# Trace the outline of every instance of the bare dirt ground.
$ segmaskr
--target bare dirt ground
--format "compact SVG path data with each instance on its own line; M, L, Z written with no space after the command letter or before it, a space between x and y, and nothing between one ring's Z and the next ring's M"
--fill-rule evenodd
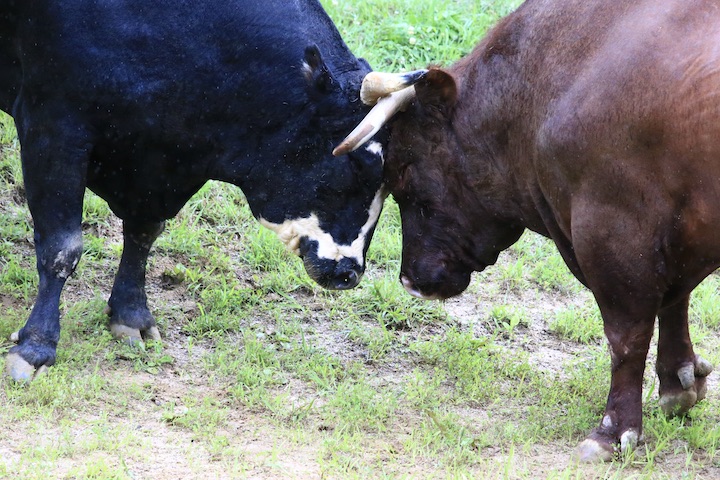
M125 400L82 403L52 417L34 418L25 414L19 421L6 414L0 429L0 477L4 471L8 478L124 478L161 480L206 478L295 479L348 478L327 469L328 459L323 457L323 443L328 440L327 426L311 416L299 430L265 411L228 403L225 391L208 378L201 360L214 348L209 340L199 340L189 352L182 320L166 325L163 351L174 360L155 374L134 370L129 361L101 362L95 367L120 390L144 392L130 396L131 406ZM629 478L720 478L720 469L711 461L701 461L690 476L686 474L688 457L679 442L676 455L667 455L657 459L662 475L643 476L641 468L617 473L618 465L575 465L571 457L575 445L563 441L517 446L513 450L486 448L482 450L482 464L469 470L477 473L476 478ZM348 476L359 478L465 478L431 456L406 458L398 453L421 419L423 412L399 411L387 432L363 438L361 458L349 456L349 461L376 467L361 469L348 468ZM548 323L555 311L571 302L582 304L590 298L587 292L570 295L548 295L530 289L504 293L502 303L522 306L529 323L508 344L510 348L529 352L532 366L562 374L563 366L580 349L574 343L561 341L549 331ZM496 301L497 290L476 279L466 293L445 303L445 309L459 327L486 336L488 325L480 321ZM213 448L212 439L200 438L191 428L178 426L171 420L185 415L188 393L216 399L226 415L215 435L223 440L222 448ZM168 287L163 275L172 264L172 260L155 255L148 273L148 290L152 309L170 304L189 318L197 314L197 304L183 286ZM362 359L366 354L324 315L304 320L312 324L314 345L345 361ZM91 282L81 277L70 280L63 298L65 305L99 297L106 298L111 284L112 271L96 271ZM393 384L414 367L400 352L394 352L371 368L373 385ZM314 395L299 382L291 381L279 388L289 402L306 401ZM465 405L455 412L482 425L490 420L482 408ZM13 298L2 296L2 309L23 308ZM718 396L716 375L709 376L709 396ZM313 304L312 293L294 294L299 302ZM506 422L523 422L522 416L491 420ZM86 466L95 463L105 467L95 474ZM7 403L7 390L0 389L0 403ZM408 334L421 337L428 325ZM61 451L43 458L43 449ZM104 232L119 241L118 230ZM270 331L274 326L266 319L260 319ZM499 262L511 261L506 255Z

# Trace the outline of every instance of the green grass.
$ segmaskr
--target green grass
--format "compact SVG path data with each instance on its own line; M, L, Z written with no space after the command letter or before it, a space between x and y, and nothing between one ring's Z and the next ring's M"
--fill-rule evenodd
M506 478L510 479L661 478L712 478L720 476L720 398L713 382L707 398L687 418L667 420L659 412L652 354L645 373L645 443L632 453L608 465L577 466L569 460L574 446L599 422L609 387L610 366L599 314L591 295L573 278L551 242L529 232L499 258L498 264L477 275L463 297L445 302L422 302L407 295L397 280L402 249L398 206L389 198L368 254L369 269L359 288L345 292L326 292L309 280L300 261L286 251L272 233L256 224L239 189L210 181L169 223L152 251L148 268L148 298L165 340L139 349L112 341L103 311L122 250L120 224L100 198L87 192L84 210L85 255L62 295L62 333L55 367L28 386L0 380L0 477L17 478ZM411 70L431 63L448 64L468 52L492 23L517 5L518 1L323 0L351 49L380 70ZM0 114L0 354L9 350L8 335L23 325L37 289L31 218L25 206L17 139L11 118ZM691 302L691 324L697 352L719 364L720 278L714 273L697 290Z
M516 0L495 2L480 0L457 0L453 1L429 0L420 2L416 0L370 0L362 2L336 0L322 2L355 54L366 58L376 70L396 71L422 68L430 64L447 65L468 53L479 40L483 32L499 18L513 10L520 2Z
M602 319L598 308L593 300L588 300L584 305L577 307L572 305L557 312L555 318L550 325L550 329L558 334L561 339L567 339L582 343L587 343L601 339L603 335Z

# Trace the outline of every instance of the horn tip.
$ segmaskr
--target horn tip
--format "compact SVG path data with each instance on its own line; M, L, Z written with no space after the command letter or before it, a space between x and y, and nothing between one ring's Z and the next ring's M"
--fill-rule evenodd
M348 144L346 143L348 142L344 142L339 145L333 149L332 154L333 156L337 157L347 153L349 153L350 149Z

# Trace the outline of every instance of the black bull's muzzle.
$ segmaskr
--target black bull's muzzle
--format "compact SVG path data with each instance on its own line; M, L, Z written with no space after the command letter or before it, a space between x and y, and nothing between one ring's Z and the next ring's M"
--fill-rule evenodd
M359 263L357 259L349 257L342 257L338 259L333 259L323 258L318 256L318 247L317 242L303 238L300 243L299 254L303 260L305 268L309 276L317 283L324 288L334 290L346 290L357 286L364 272L364 266Z

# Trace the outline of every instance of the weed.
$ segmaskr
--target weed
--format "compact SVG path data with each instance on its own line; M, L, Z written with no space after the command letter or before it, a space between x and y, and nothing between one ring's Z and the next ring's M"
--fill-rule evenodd
M502 304L493 306L490 315L491 320L494 322L497 332L502 336L506 338L512 339L514 336L516 328L520 326L528 326L527 314L522 309L507 305Z
M557 312L554 321L551 322L550 329L558 334L562 338L583 343L588 343L597 341L603 337L602 317L596 304L592 301L588 301L580 307L575 306L571 306Z

